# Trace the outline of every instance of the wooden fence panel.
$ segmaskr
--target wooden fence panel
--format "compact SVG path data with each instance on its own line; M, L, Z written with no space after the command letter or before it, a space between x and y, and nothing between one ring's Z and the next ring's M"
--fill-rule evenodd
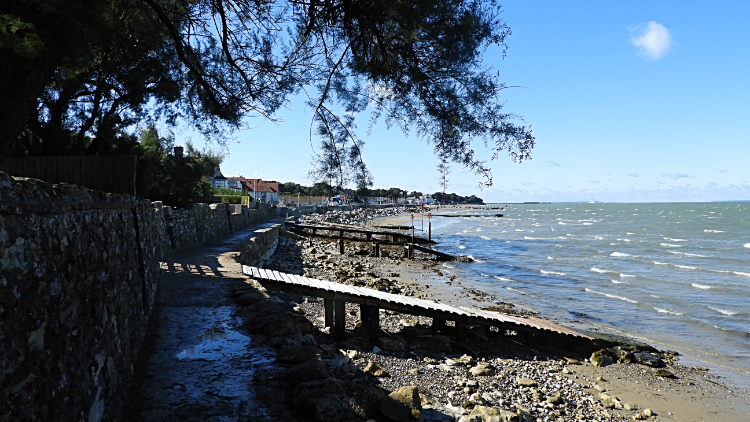
M52 183L70 183L84 186L91 189L114 193L136 194L136 178L137 156L129 155L125 156L50 156L28 157L10 157L0 162L0 170L13 176L35 178Z

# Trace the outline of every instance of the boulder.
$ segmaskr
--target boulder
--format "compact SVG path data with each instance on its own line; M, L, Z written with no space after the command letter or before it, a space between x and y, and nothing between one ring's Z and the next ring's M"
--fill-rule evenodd
M320 350L312 346L296 345L283 345L277 353L276 360L278 361L296 363L302 363L321 354Z
M406 386L398 389L390 394L381 401L380 410L385 416L395 421L402 422L423 421L421 410L422 412L421 402L417 387L413 386Z
M552 394L547 397L546 402L552 404L557 405L565 403L565 399L562 397L561 393L557 392L557 393Z
M647 352L634 352L633 355L637 363L642 364L648 366L657 368L665 366L664 362L659 358L656 354Z
M519 386L528 387L535 387L539 384L535 381L527 378L517 377L517 382Z
M655 376L670 378L674 378L675 376L673 373L665 369L657 369L654 373Z
M592 365L599 367L603 367L614 363L611 352L606 349L601 349L601 350L593 352L590 358Z
M298 384L294 389L292 400L295 405L300 405L305 403L309 400L331 394L338 395L346 394L344 390L336 380L331 378L320 380L315 380Z
M377 377L387 377L390 375L386 371L381 368L377 362L370 361L364 369L363 372L366 374L371 375Z
M470 369L470 373L475 376L492 376L495 372L495 368L488 363L482 362L476 366Z
M291 322L287 320L282 319L278 319L269 322L263 326L262 332L269 337L289 337L294 336L300 333L300 329L296 325Z
M345 382L344 380L342 386L350 397L354 398L358 405L369 415L377 415L380 411L380 405L382 401L386 396L386 392L381 389L353 382Z
M316 420L320 422L342 421L366 417L365 413L361 407L351 398L343 394L329 394L308 400L305 407L309 414Z
M310 381L316 379L323 379L328 377L328 374L325 365L318 356L307 361L294 366L286 370L285 377L297 383Z

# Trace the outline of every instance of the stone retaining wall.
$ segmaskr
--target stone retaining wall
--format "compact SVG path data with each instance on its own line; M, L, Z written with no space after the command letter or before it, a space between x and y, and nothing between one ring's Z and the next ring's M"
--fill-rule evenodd
M159 261L169 253L200 244L234 230L248 227L276 216L275 207L265 206L256 210L224 204L199 205L187 210L176 210L126 195L108 194L66 184L54 185L33 179L13 178L0 171L0 422L17 420L94 421L119 419L153 307L160 274Z

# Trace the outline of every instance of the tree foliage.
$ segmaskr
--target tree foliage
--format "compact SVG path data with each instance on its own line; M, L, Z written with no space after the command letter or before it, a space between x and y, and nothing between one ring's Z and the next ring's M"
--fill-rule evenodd
M471 142L484 142L497 154L505 150L516 161L527 159L536 139L518 117L504 111L500 93L506 87L480 59L487 48L494 45L504 51L510 30L500 19L500 6L477 0L192 0L7 0L0 7L0 61L3 65L0 139L10 144L3 154L115 154L133 147L127 135L138 121L163 119L172 124L183 121L194 125L211 139L225 140L227 131L242 127L247 116L270 118L295 93L305 92L312 113L311 130L320 140L309 175L315 180L341 187L352 184L359 190L372 187L372 176L364 163L364 141L356 136L357 117L371 110L368 128L380 119L431 143L442 142L440 150L449 159L481 175L488 185L493 180L486 162L477 157Z

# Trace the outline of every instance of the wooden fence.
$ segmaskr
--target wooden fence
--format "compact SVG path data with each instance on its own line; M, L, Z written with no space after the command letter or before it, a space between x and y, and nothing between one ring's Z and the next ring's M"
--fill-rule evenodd
M70 183L105 192L118 193L136 194L136 176L137 156L131 155L122 155L120 156L55 156L11 157L0 161L0 170L13 176L35 178L52 183Z

